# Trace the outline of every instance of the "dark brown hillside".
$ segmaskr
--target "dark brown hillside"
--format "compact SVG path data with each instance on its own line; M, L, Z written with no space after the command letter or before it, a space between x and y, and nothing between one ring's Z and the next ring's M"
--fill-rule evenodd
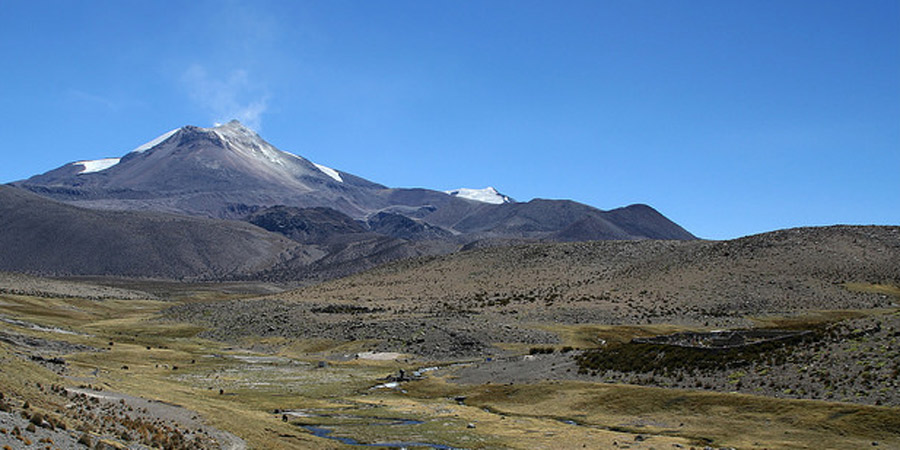
M536 199L525 203L482 204L474 206L467 210L453 209L439 210L424 219L430 223L447 228L484 237L538 238L555 241L598 240L636 240L640 239L693 240L694 236L649 206L643 205L633 205L606 211L569 200L554 200Z
M333 209L324 207L308 208L299 208L283 206L268 207L248 215L247 221L266 230L284 235L289 238L298 242L312 244L326 244L337 237L367 232L366 228L359 222Z
M828 309L879 306L890 301L873 294L860 294L847 289L845 283L900 284L900 227L835 226L784 230L728 241L606 241L553 244L537 244L481 249L444 256L400 262L296 292L296 298L364 298L422 303L451 301L466 304L494 303L516 309L518 305L541 305L564 302L575 308L596 311L586 315L576 315L571 320L629 319L642 321L658 316L736 317L742 314L810 309ZM535 308L535 314L551 314L559 308Z
M218 278L250 274L269 267L299 252L297 243L249 224L238 222L195 218L150 212L121 212L88 210L56 202L16 188L0 185L0 270L59 275L99 275L174 278Z

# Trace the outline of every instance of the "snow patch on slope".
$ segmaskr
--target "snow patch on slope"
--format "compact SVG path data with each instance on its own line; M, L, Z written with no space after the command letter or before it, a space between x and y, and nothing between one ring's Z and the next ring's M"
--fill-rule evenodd
M154 139L132 150L132 153L141 153L146 151L158 145L166 140L180 130L180 128L177 128L161 135Z
M343 182L343 180L339 173L335 170L326 166L315 163L313 163L319 170L328 176L335 180L339 182Z
M238 152L255 159L263 161L285 168L290 163L286 157L295 155L288 155L287 153L277 149L266 142L250 129L245 127L238 120L233 120L225 124L216 126L206 130L211 131L218 135L229 147Z
M499 193L494 187L487 187L483 189L478 189L462 188L445 192L449 195L476 201L493 204L511 203L512 201L509 197Z
M102 171L114 166L120 162L120 158L103 158L105 159L80 161L73 163L73 165L80 165L84 167L78 174L80 175Z

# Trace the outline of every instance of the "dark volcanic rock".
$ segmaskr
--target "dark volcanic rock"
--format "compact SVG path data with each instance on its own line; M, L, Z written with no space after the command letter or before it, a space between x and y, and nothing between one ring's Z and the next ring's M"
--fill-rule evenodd
M284 235L296 241L306 243L327 243L337 236L358 233L363 233L367 231L363 225L348 216L333 209L324 207L306 208L298 208L283 206L278 206L258 211L250 215L247 220L251 223L267 230Z
M442 239L451 237L452 233L439 227L435 226L398 214L383 212L379 212L368 219L368 226L374 232L396 238L410 240Z

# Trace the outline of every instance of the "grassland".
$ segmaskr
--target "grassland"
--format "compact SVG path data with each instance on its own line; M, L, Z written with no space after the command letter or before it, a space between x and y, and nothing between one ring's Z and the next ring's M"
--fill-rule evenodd
M486 408L496 414L510 418L525 417L574 422L583 427L632 433L644 433L649 436L678 436L698 445L727 446L741 448L811 448L818 442L828 442L828 448L863 448L875 441L892 446L898 445L897 428L900 424L900 416L895 409L798 400L781 400L754 396L578 382L544 382L525 385L504 385L460 386L435 380L412 387L411 394L426 398L467 393L466 404Z
M66 398L51 395L46 386L80 387L98 392L127 394L183 407L201 417L209 429L220 429L238 436L251 448L335 448L345 446L339 441L314 436L307 427L320 427L359 442L413 442L441 444L459 448L565 448L670 448L674 445L752 448L805 448L826 438L832 448L859 448L875 441L888 447L900 445L900 414L896 408L641 386L586 381L554 380L468 385L455 380L455 369L448 367L394 389L371 389L402 368L409 373L426 361L380 361L346 357L370 349L371 343L321 339L250 338L228 343L202 338L203 326L160 319L159 312L180 302L222 302L205 291L201 297L173 301L60 298L0 295L0 316L13 321L0 322L0 333L39 339L32 348L0 343L0 387L11 405L28 401L32 412L39 411L70 423L69 429L87 429L96 440L125 445L128 441L87 423L65 407ZM588 348L604 342L624 342L632 337L657 335L685 329L679 326L537 325L560 336L555 357L562 346ZM862 312L810 314L808 322L861 317ZM65 366L32 360L33 355L65 358ZM528 344L506 343L513 353L527 353Z

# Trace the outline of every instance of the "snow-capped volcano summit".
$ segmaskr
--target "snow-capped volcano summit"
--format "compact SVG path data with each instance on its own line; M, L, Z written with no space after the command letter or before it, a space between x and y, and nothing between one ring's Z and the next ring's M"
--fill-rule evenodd
M356 190L384 189L384 187L278 149L236 120L209 128L186 126L165 133L117 158L72 163L21 182L22 186L55 198L92 207L120 209L160 209L168 211L224 217L240 214L248 207L287 204L307 206L330 206L356 216L362 216L371 210L363 196L354 195Z
M166 157L172 154L162 149L157 150L158 147L165 147L172 137L180 133L203 133L209 135L222 149L239 155L257 170L273 172L273 165L276 173L270 173L273 179L292 180L296 174L305 174L303 170L289 169L293 166L312 164L318 171L339 182L343 181L339 173L335 170L322 165L313 163L293 154L279 150L261 138L258 134L242 125L238 120L233 121L210 128L201 128L188 126L172 130L136 148L122 158L106 158L98 160L89 160L72 163L73 166L84 166L77 174L82 175L104 171L113 167L129 156L136 159L140 154L161 152Z

